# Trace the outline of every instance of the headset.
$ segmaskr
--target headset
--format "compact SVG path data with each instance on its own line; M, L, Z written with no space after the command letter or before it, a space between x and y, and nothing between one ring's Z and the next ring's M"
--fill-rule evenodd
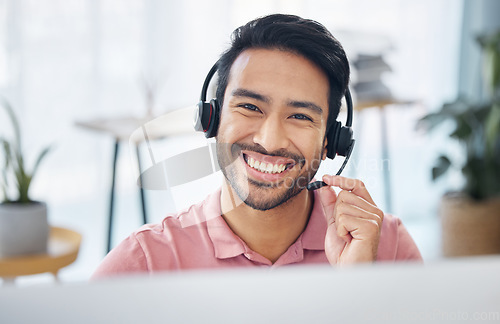
M346 158L336 175L340 175L347 163L349 159L353 149L355 141L353 138L352 124L353 112L352 98L348 87L345 93L345 97L347 108L347 116L346 125L344 126L338 121L334 121L327 133L327 157L333 160L337 154ZM194 117L194 127L196 131L204 132L206 138L211 138L216 136L219 124L220 109L221 109L219 102L215 97L208 102L206 101L208 88L210 82L219 67L216 62L213 66L206 77L201 91L200 100L195 110ZM317 181L308 184L307 190L315 190L327 185L324 181Z

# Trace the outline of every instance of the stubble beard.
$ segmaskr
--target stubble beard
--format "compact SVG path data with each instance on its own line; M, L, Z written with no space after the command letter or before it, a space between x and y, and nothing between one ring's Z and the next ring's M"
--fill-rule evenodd
M275 155L290 158L296 161L295 167L303 168L305 163L304 157L299 155L284 151L267 153L263 148L258 145L252 145L233 143L234 144L221 143L217 140L217 157L219 165L225 178L239 198L248 206L256 210L265 211L284 205L303 190L312 179L316 173L317 169L304 170L296 178L286 177L278 183L264 183L248 178L244 169L239 161L241 150L247 150L268 155Z

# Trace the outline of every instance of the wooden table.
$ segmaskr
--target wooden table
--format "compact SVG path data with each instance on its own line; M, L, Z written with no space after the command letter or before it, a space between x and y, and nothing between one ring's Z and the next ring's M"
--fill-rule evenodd
M75 261L78 255L81 241L81 235L74 231L68 229L57 227L51 227L48 246L48 250L46 254L41 254L4 258L0 258L0 277L7 282L12 282L16 277L21 276L37 274L49 272L53 274L58 281L58 271L62 268L69 265Z

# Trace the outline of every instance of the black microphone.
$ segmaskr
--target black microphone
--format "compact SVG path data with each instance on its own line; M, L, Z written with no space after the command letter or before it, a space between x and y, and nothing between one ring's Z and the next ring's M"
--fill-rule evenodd
M352 139L345 158L343 163L341 167L336 174L337 176L341 174L341 173L344 169L349 159L353 149L355 141L356 140ZM309 183L306 188L311 191L319 189L328 185L323 181L314 181L316 182Z

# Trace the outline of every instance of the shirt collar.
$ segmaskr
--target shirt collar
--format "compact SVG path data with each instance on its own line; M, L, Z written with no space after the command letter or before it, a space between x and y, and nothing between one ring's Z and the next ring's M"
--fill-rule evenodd
M246 245L238 236L234 234L227 224L222 216L220 201L221 189L219 188L218 190L208 197L203 211L207 216L207 226L208 234L213 244L215 255L215 257L220 259L231 258L247 252L249 248Z
M314 194L314 199L313 208L306 228L299 239L302 243L302 247L305 249L314 250L324 250L325 239L327 226L326 216L325 216L323 208L321 204L319 195L315 189Z
M238 236L234 234L225 221L222 216L220 203L221 189L208 196L203 211L206 216L208 234L214 246L215 257L222 259L231 258L249 252L249 248ZM314 190L314 199L313 208L307 225L305 230L294 244L299 244L303 249L316 250L324 250L324 246L327 224L325 215L318 194Z

